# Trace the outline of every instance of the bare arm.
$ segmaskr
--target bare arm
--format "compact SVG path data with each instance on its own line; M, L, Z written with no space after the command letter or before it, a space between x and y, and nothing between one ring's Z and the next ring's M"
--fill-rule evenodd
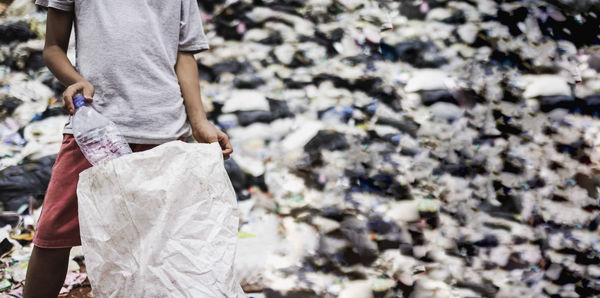
M179 52L178 55L175 68L184 101L184 102L190 123L193 127L202 124L199 122L207 121L206 115L202 103L199 83L197 66L194 55L183 52ZM210 141L216 141L216 137L215 139Z
M219 142L223 153L224 159L228 159L233 150L228 138L226 134L214 127L214 125L208 121L203 107L200 90L198 71L196 61L194 57L191 53L179 52L177 58L175 68L187 113L194 137L198 142L205 143Z
M47 15L46 33L45 44L43 52L43 58L45 63L49 69L60 82L64 84L67 88L63 94L63 108L73 115L74 109L72 102L72 96L81 91L88 101L91 101L94 93L94 87L84 78L78 73L68 59L66 54L67 50L73 22L73 12L49 8Z

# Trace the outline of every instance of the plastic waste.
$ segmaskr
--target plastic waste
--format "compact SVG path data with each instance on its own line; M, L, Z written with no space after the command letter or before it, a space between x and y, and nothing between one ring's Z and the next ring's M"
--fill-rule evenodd
M10 289L12 287L12 283L7 279L4 279L0 281L0 291L4 291Z
M92 165L96 165L101 162L110 160L133 152L124 137L119 133L118 129L114 123L94 110L94 109L87 105L85 99L81 94L77 94L74 98L73 103L76 110L72 120L73 132L76 141L85 157Z
M526 297L530 296L593 297L599 295L598 212L600 145L600 59L597 0L497 1L490 0L462 1L291 0L258 2L217 0L201 1L215 50L196 58L207 116L227 132L237 153L226 166L241 205L253 204L241 222L240 245L248 250L238 254L245 289L262 292L268 297L337 297L341 294L383 297ZM56 151L64 115L58 107L48 108L48 99L59 96L66 88L41 65L45 12L39 9L31 15L13 15L0 22L0 169L14 165L31 166L29 161ZM259 212L277 218L278 248L270 252L266 231L258 229L267 221ZM32 0L0 1L0 15L6 16L5 7L28 14ZM5 210L0 223L13 224L20 216ZM21 210L32 194L19 195L21 201L4 208ZM317 252L295 243L320 243ZM0 196L15 194L16 189L0 188ZM13 259L20 243L5 235L15 246L10 254ZM75 59L74 39L67 55ZM308 229L316 235L294 234ZM364 281L359 292L352 283ZM23 282L10 279L16 289ZM484 269L475 275L470 268Z
M281 237L278 233L279 220L275 214L264 214L260 215L260 210L257 211L240 232L238 243L238 251L236 255L236 275L246 289L250 289L254 288L260 290L264 287L265 279L265 270L268 266L268 262L269 258L274 258L273 254L280 245L281 241Z
M64 283L60 291L59 296L62 295L67 295L73 288L82 284L86 280L87 276L87 274L83 273L76 273L69 271L66 276L65 279Z
M28 24L24 21L20 21L18 22L12 22L0 25L0 43L8 43L14 41L25 41L36 36L31 32Z
M334 131L320 130L304 147L305 152L312 152L324 150L344 150L349 148L349 143L344 135Z
M0 171L0 202L2 202L4 210L16 211L22 204L28 204L31 198L37 198L41 200L45 193L50 178L51 170L55 160L55 156L48 156L38 160L26 162L20 165L10 167Z
M32 13L36 10L35 4L30 1L24 0L16 0L12 2L12 3L8 8L6 13L10 16L19 16L28 15Z
M221 149L218 143L196 144L173 141L143 152L130 154L98 165L81 173L77 188L80 227L87 270L95 297L245 297L239 282L235 278L234 264L238 231L238 212L235 193L224 166Z
M23 103L23 101L17 98L13 97L8 97L0 101L0 117L3 117L7 115L10 116L19 105Z
M4 238L0 243L0 255L3 255L10 251L13 247L14 245L6 238Z
M390 49L389 53L387 57L393 61L401 60L412 64L416 67L423 68L427 68L429 67L434 68L439 67L446 63L446 59L438 54L439 51L434 44L428 41L412 40L397 44L394 49Z

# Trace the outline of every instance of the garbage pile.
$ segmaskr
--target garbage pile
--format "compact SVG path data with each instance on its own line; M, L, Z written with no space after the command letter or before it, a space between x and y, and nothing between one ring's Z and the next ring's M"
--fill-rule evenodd
M211 50L197 55L203 98L209 118L229 135L236 151L225 164L238 197L242 221L239 234L238 274L247 292L262 291L266 297L532 297L544 296L569 297L600 295L599 193L600 179L600 94L599 1L550 1L434 0L394 1L320 0L250 1L199 1ZM56 98L63 88L40 61L45 14L30 6L31 1L16 0L1 12L0 35L0 88L0 169L0 191L5 210L13 210L27 201L37 206L44 190L42 170L31 171L27 164L50 165L41 158L58 152L60 132L64 117ZM8 171L26 173L27 181L39 180L38 187L10 188Z

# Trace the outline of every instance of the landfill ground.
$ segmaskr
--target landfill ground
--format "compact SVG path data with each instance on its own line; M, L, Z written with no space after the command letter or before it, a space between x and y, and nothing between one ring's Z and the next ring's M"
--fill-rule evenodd
M236 258L237 276L246 292L257 292L266 297L339 297L344 298L403 297L600 297L600 120L600 1L594 0L408 0L404 1L370 0L217 0L199 2L211 50L196 55L203 100L209 119L229 135L235 151L225 165L238 199L240 225ZM30 0L0 0L0 231L0 297L21 297L33 233L67 116L60 107L63 88L45 66L42 57L46 14ZM63 293L69 297L88 297L90 293L81 251L74 249ZM74 61L74 40L67 55Z

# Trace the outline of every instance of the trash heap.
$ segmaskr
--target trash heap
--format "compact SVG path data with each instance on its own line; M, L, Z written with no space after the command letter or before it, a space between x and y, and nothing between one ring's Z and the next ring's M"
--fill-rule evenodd
M246 292L263 292L266 297L570 297L600 295L599 193L600 169L600 92L599 1L508 1L474 0L466 1L244 0L240 1L202 1L203 19L212 50L197 55L203 98L209 119L228 133L236 151L225 164L237 194L241 217L237 258L240 278ZM63 88L43 65L40 54L43 46L44 13L35 9L28 0L16 0L4 9L1 3L0 74L0 169L0 196L5 210L25 214L39 206L48 178L46 171L60 146L62 125L66 117L56 100Z

